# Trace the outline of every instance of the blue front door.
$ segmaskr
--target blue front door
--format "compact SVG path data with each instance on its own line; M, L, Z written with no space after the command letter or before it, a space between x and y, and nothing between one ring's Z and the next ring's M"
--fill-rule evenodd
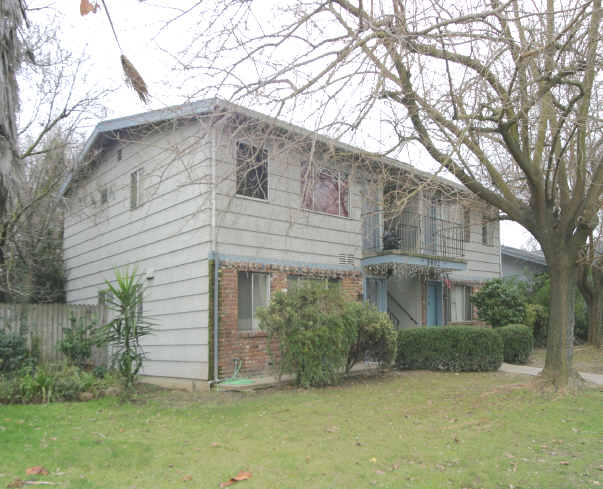
M443 324L442 311L442 286L441 282L427 282L427 326L435 326Z
M380 312L387 312L388 308L387 303L387 279L367 277L365 283L365 300L373 304Z

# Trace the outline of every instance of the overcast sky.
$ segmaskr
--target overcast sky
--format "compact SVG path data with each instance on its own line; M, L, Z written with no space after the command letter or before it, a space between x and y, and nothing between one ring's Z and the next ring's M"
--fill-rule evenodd
M196 29L195 14L184 15L167 26L165 22L175 18L196 2L192 0L148 0L144 2L137 0L106 0L123 52L136 67L146 82L152 99L148 105L143 104L132 90L125 85L120 60L120 50L116 42L104 11L82 17L79 11L79 0L56 0L56 10L51 13L47 8L31 12L29 18L32 23L54 22L60 26L61 42L76 54L84 52L92 59L87 67L88 79L105 87L116 89L104 101L109 119L185 102L188 94L195 90L195 83L203 84L203 80L194 78L176 68L176 56L189 42ZM526 247L529 236L522 227L514 223L501 223L502 243L513 247ZM435 162L427 162L425 154L417 155L408 154L401 157L416 165L417 160L421 161L420 167L432 171ZM29 8L45 7L50 2L42 0L29 0ZM93 130L94 122L88 127L81 128L88 134ZM265 0L268 6L271 0Z

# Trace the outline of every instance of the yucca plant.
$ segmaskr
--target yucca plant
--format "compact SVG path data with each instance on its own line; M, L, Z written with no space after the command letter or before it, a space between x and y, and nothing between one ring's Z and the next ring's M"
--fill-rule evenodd
M131 271L127 270L123 271L115 269L115 284L106 280L106 293L105 302L107 306L114 314L114 318L108 323L104 327L107 342L112 346L113 361L122 379L126 392L131 389L144 359L144 353L140 341L142 337L152 333L151 324L144 318L143 309L143 301L144 287L135 270Z

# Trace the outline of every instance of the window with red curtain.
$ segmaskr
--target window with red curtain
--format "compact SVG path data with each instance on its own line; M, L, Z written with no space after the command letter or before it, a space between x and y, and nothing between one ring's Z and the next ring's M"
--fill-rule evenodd
M347 173L325 168L314 169L308 162L303 162L301 166L302 207L307 209L345 217L349 217L349 183Z

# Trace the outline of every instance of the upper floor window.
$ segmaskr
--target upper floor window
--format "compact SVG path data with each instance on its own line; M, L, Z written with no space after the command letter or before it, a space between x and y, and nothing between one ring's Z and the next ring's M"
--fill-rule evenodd
M142 205L143 201L143 169L139 168L130 174L130 206L132 210Z
M482 217L482 244L486 246L493 246L494 244L495 223L490 216L485 212Z
M468 207L463 209L463 213L464 241L466 242L470 242L471 234L471 211Z
M326 213L345 217L349 217L349 204L350 200L349 191L349 180L348 176L345 172L326 168L314 168L309 162L302 162L301 169L301 183L302 205L303 208Z
M237 142L236 167L236 194L264 200L268 200L268 153L265 149L256 147L246 143Z
M107 187L105 186L99 190L99 196L100 204L102 205L108 203L109 197L109 192Z

